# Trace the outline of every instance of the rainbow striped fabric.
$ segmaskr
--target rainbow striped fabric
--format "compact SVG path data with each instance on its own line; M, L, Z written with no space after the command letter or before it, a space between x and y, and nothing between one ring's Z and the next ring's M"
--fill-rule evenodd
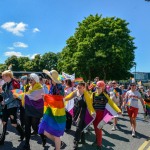
M150 114L150 102L148 103L147 101L145 104L147 113Z
M16 89L12 90L12 93L22 94L24 92L20 89Z
M59 95L53 95L45 94L44 97L44 113L43 118L39 126L39 134L43 134L44 132L45 131L52 135L59 137L63 135L64 133L65 128L66 124L66 117L64 105L63 98L63 96Z

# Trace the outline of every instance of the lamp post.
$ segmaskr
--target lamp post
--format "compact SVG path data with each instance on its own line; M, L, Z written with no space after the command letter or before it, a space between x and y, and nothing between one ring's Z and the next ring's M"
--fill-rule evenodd
M134 75L135 73L134 77L136 82L136 65L137 65L135 61L134 63L135 71Z

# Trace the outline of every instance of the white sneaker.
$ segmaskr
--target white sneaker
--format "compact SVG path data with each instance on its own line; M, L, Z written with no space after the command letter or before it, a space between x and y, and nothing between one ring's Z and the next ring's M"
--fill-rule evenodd
M116 130L116 126L114 124L111 130L114 131Z
M135 131L132 131L132 137L135 137Z

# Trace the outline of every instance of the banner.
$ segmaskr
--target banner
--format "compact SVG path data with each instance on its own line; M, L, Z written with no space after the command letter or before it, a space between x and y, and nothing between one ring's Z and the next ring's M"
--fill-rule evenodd
M62 76L66 79L70 79L71 81L75 80L75 73L71 75L68 74L64 72L62 72Z

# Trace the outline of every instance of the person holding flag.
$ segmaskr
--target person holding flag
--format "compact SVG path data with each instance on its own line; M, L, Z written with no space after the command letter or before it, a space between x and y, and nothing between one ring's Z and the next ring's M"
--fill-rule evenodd
M91 102L90 96L88 92L88 91L85 90L85 83L83 82L79 82L78 87L77 85L77 90L74 91L65 97L65 101L71 100L72 98L76 98L77 100L78 109L76 113L75 115L74 113L76 120L75 119L76 123L76 128L74 140L74 145L73 149L76 150L77 150L79 141L80 141L80 138L82 143L85 143L85 140L84 129L88 127L95 118L95 111L92 105L92 100Z
M74 103L74 99L71 100L65 103L66 115L66 128L65 132L67 132L71 129L72 121L73 111ZM65 90L64 88L65 92L65 96L66 96L75 90L76 88L75 89L72 85L72 83L70 79L66 79L65 82Z
M45 94L43 95L44 101L44 114L41 122L39 126L39 131L38 129L39 134L43 134L50 139L55 142L55 150L60 150L60 149L63 145L63 143L60 138L62 136L63 136L66 125L66 119L65 108L63 100L64 94L64 89L61 83L58 79L58 72L55 70L47 71L49 70L43 70L43 72L49 76L51 80L51 84L49 94Z
M96 92L92 93L91 98L93 102L93 106L96 112L96 117L93 123L96 136L96 140L92 145L94 146L95 145L97 146L97 150L101 150L102 146L102 130L100 126L103 119L105 117L105 119L108 120L112 119L114 117L112 116L111 116L108 118L107 119L106 116L109 116L111 113L109 110L106 110L106 105L109 103L111 103L113 107L114 109L115 107L116 112L121 113L121 111L117 106L109 97L106 92L105 83L104 81L98 81L96 84ZM107 123L106 121L104 122ZM108 115L106 114L110 114Z

